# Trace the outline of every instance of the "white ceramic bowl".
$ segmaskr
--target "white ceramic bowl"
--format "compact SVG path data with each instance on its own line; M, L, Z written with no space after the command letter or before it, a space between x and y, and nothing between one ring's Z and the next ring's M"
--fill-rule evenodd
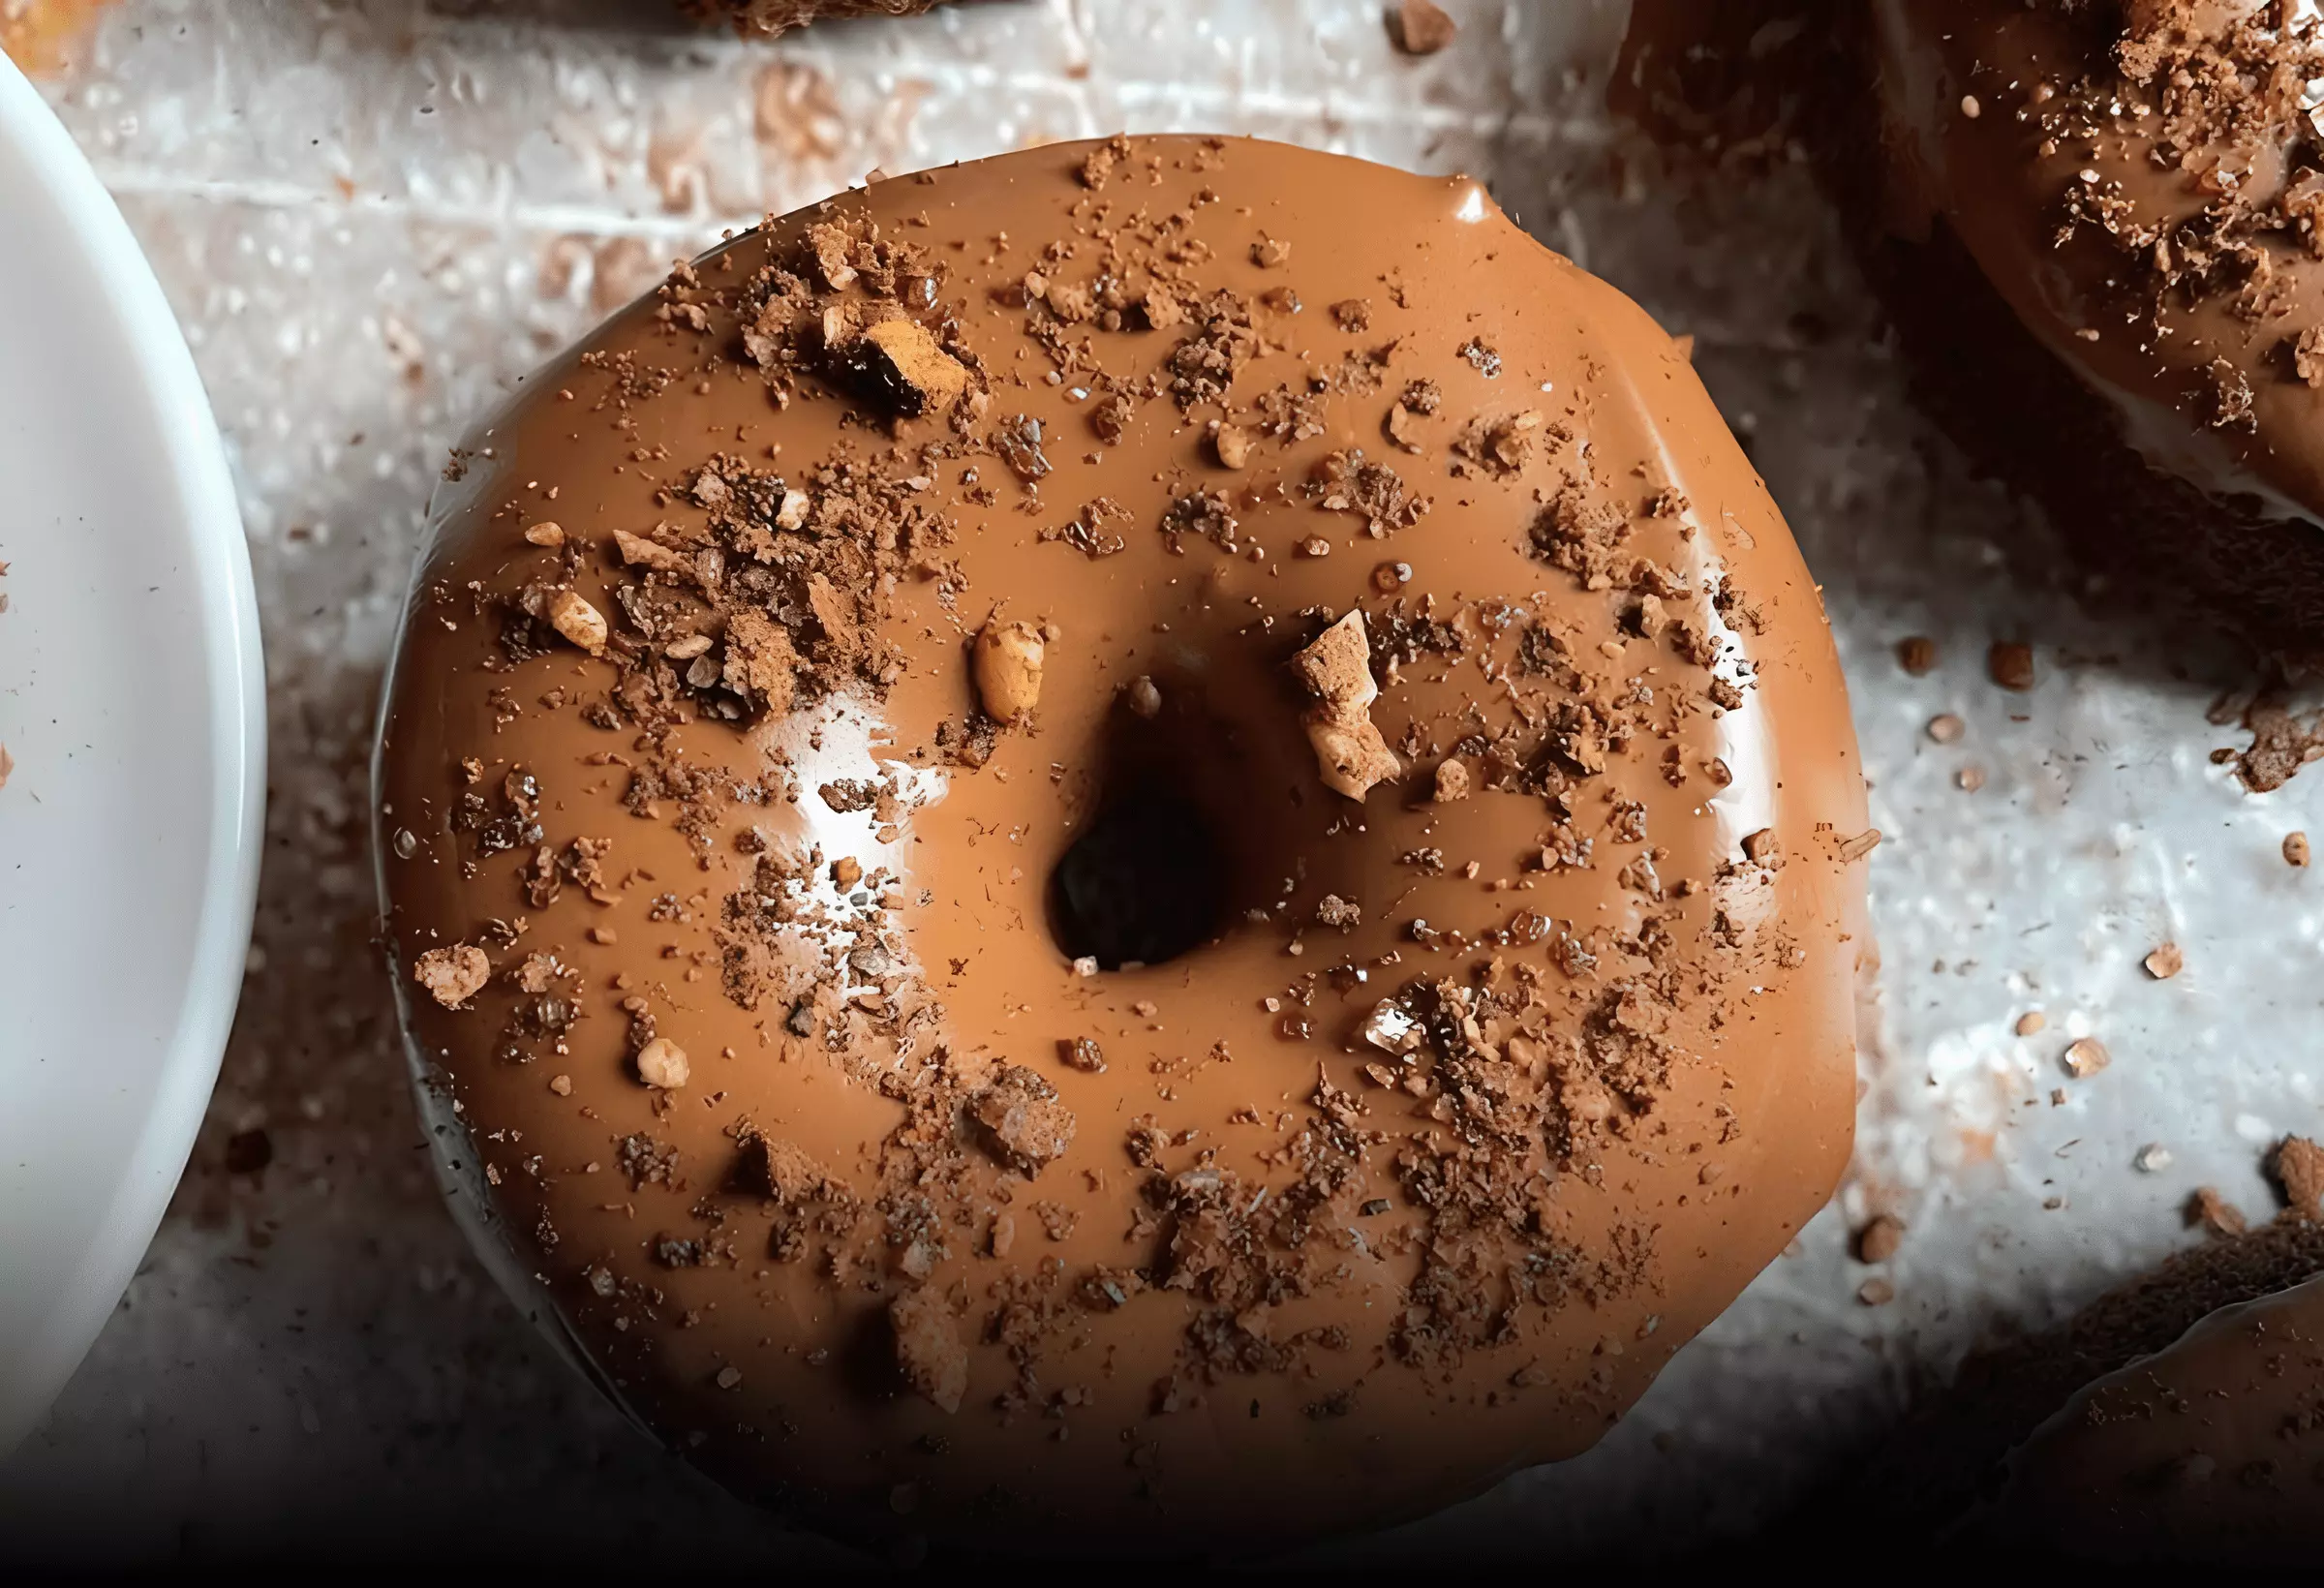
M0 795L0 1453L29 1430L87 1351L134 1273L177 1182L211 1092L242 981L259 869L264 780L264 681L249 560L222 443L182 334L153 274L108 195L36 92L0 55L0 551L8 607L0 616L0 741L15 764Z

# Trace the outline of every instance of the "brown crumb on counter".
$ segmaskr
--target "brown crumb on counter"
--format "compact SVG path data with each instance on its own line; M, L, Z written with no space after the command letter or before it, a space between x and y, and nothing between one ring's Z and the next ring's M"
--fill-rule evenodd
M2030 645L2012 642L1997 642L1991 646L1988 656L1988 672L1994 683L2003 689L2015 692L2031 691L2035 686L2036 676L2034 653Z
M2289 1135L2273 1149L2265 1166L2269 1176L2277 1182L2288 1210L2295 1216L2311 1220L2324 1219L2324 1151L2311 1139Z
M2205 1185L2195 1190L2186 1206L2184 1215L2187 1225L2200 1227L2213 1237L2223 1237L2244 1235L2248 1228L2246 1216L2224 1199L2216 1187Z
M1400 0L1387 15L1387 23L1391 38L1396 48L1409 56L1422 57L1437 53L1451 45L1457 35L1457 23L1433 0Z

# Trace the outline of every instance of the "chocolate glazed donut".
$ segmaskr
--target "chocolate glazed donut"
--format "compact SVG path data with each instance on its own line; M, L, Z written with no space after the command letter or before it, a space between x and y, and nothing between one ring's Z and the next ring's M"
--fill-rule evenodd
M503 1271L635 1415L731 1487L861 1532L907 1530L992 1549L1163 1552L1263 1545L1411 1516L1591 1444L1824 1202L1850 1151L1864 825L1860 771L1829 630L1788 531L1674 343L1625 298L1523 235L1477 186L1246 139L1157 137L1054 147L878 183L732 240L609 322L475 435L440 497L390 682L378 760L380 864L396 977L445 1164L486 1179Z
M2306 85L2324 74L2324 46L2308 18L2276 26L2278 8L2256 0L2143 0L2128 5L2013 0L1879 0L1842 10L1860 36L1864 115L1826 150L1873 235L1867 256L1939 412L1975 457L2036 497L2090 565L2137 596L2181 598L2260 648L2309 659L2324 649L2324 152Z

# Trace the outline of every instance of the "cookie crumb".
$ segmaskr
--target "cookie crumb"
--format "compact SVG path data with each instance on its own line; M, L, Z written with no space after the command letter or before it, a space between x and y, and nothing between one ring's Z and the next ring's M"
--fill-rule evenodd
M2310 863L2311 853L2309 841L2304 831L2296 831L2287 835L2282 841L2281 852L2286 863L2295 868L2305 868Z
M938 1290L924 1285L898 1298L889 1308L899 1366L912 1389L947 1414L957 1414L966 1390L969 1361L957 1323Z
M1344 796L1361 802L1375 784L1400 775L1403 768L1369 716L1379 691L1371 674L1369 639L1361 608L1347 614L1290 660L1292 669L1307 687L1318 702L1306 715L1305 725L1324 783Z
M2045 1030L2047 1023L2046 1016L2041 1010L2031 1010L2020 1016L2014 1026L2015 1034L2021 1037L2029 1037Z
M1465 764L1456 758L1449 758L1439 764L1435 774L1433 799L1438 803L1452 803L1468 797L1471 785L1470 774Z
M2248 1227L2246 1216L2224 1199L2216 1187L2206 1185L2198 1188L2190 1197L2185 1208L2185 1220L2190 1227L2199 1226L2214 1237L2229 1237L2245 1234Z
M1907 674L1916 677L1924 676L1933 671L1939 660L1938 647L1931 638L1921 635L1912 635L1899 641L1896 647L1896 655L1899 665Z
M2311 1139L2288 1135L2271 1151L2265 1168L2279 1188L2287 1208L2295 1216L2312 1221L2324 1217L2324 1151Z
M2012 642L1995 642L1988 652L1988 670L1993 682L2001 687L2013 692L2028 692L2035 687L2036 676L2034 653L2030 645Z
M1856 1294L1858 1301L1869 1308L1884 1305L1894 1299L1896 1293L1893 1283L1883 1277L1876 1276L1864 1281L1858 1288Z
M596 606L573 591L566 590L558 593L548 608L551 626L570 643L594 656L602 653L609 637L609 627L603 615Z
M2185 967L2185 954L2175 943L2165 942L2149 953L2143 961L2145 968L2156 980L2168 980L2175 976Z
M688 1056L683 1049L666 1037L657 1037L638 1052L635 1062L638 1077L647 1085L662 1089L683 1089L689 1078L690 1068Z
M1857 1261L1868 1265L1884 1263L1893 1258L1901 1246L1904 1230L1902 1222L1891 1215L1881 1214L1872 1219L1858 1232L1855 1244Z
M1387 15L1387 24L1391 41L1397 49L1410 56L1424 57L1439 52L1452 43L1457 33L1457 23L1433 0L1401 0Z
M1939 744L1951 744L1960 741L1966 733L1966 723L1959 716L1948 713L1934 717L1926 725L1927 737Z
M2174 1160L2174 1155L2168 1147L2159 1143L2149 1143L2139 1148L2133 1159L2133 1167L2139 1172L2145 1174L2157 1174L2168 1168Z
M973 666L978 692L986 714L1003 724L1015 724L1033 710L1039 699L1045 664L1045 645L1041 632L1030 624L988 624L974 642Z
M2111 1055L2102 1043L2093 1037L2084 1037L2076 1040L2067 1047L2063 1056L2063 1061L2068 1073L2076 1079L2087 1079L2107 1068L2111 1061Z

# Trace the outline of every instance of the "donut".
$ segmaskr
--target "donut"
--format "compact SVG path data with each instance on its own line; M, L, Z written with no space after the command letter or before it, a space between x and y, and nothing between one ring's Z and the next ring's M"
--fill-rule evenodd
M874 183L746 233L688 265L540 374L460 449L438 496L388 682L375 769L382 910L409 1049L451 1199L522 1303L640 1422L733 1489L868 1543L1161 1554L1270 1545L1424 1513L1518 1468L1585 1451L1827 1200L1850 1149L1866 824L1860 769L1832 638L1792 539L1675 341L1614 290L1526 237L1479 186L1253 140L1172 136L1059 145Z
M1878 0L1861 14L1879 137L1842 139L1865 210L1877 213L1876 275L1943 416L1977 459L2034 494L2093 565L2142 596L2168 590L2263 649L2311 657L2324 639L2324 174L2307 84L2324 75L2324 39L2312 15L2253 0ZM1878 148L1880 171L1864 173L1861 152Z

